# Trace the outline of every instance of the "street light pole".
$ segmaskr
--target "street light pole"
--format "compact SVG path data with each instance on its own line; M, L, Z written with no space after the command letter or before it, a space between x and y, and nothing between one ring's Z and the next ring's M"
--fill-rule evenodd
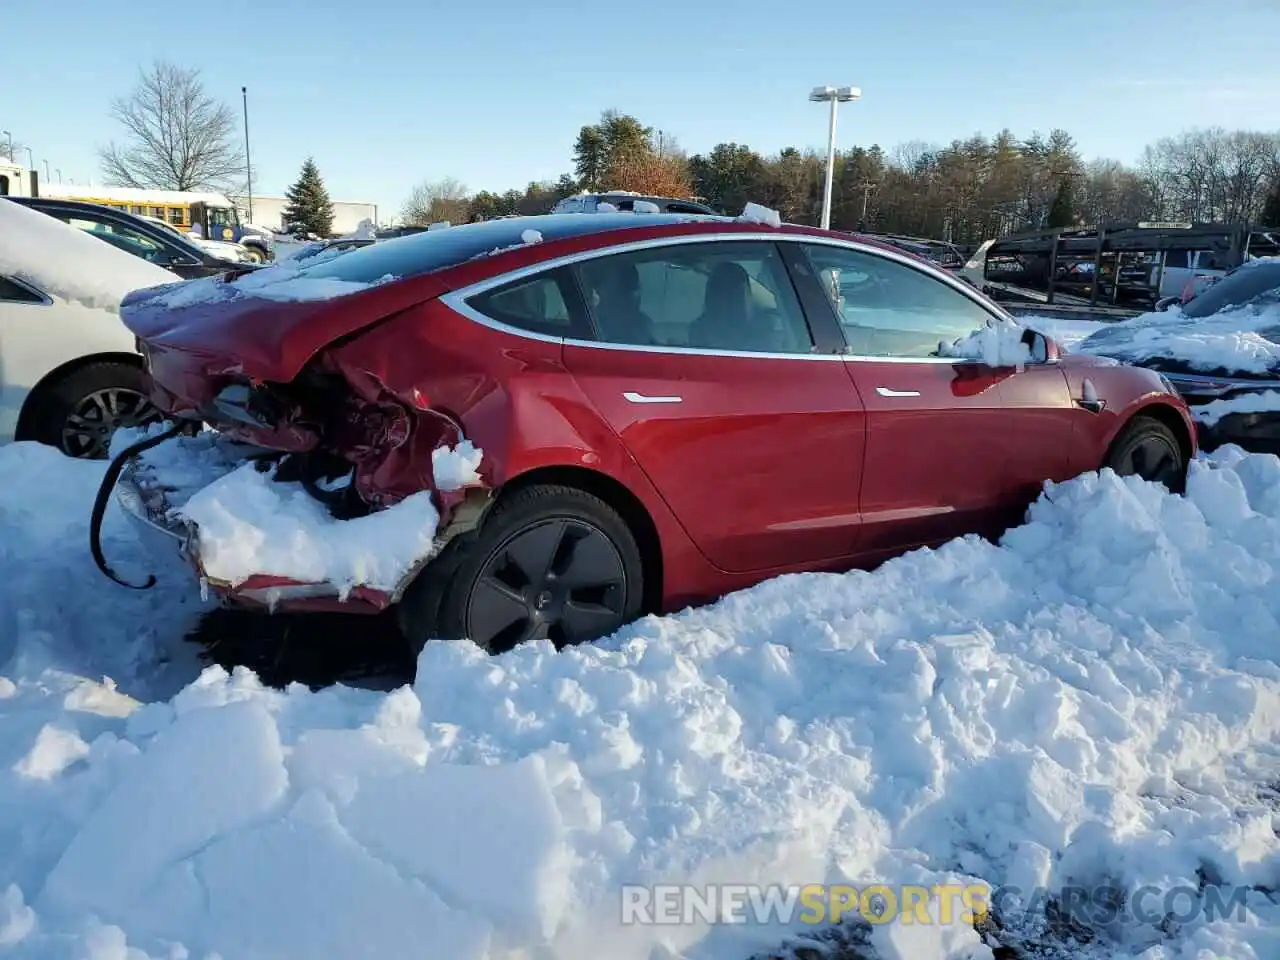
M13 153L13 139L10 131L5 130L0 132L6 136L8 140L8 148L7 157L12 162L16 162Z
M242 95L246 159L248 221L254 223L253 210L252 178L249 143L249 132L247 108L247 87L242 86Z
M822 229L829 229L832 199L835 155L835 143L838 103L861 99L861 89L854 87L834 87L826 86L813 88L808 99L814 102L830 101L830 111L828 145L821 224Z

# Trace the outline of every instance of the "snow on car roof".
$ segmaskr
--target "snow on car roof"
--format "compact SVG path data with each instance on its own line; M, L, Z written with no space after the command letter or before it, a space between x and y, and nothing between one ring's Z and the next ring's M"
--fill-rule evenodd
M6 200L0 202L0 275L16 277L59 299L77 302L89 307L117 311L124 296L133 290L178 282L174 274L128 253L42 212Z

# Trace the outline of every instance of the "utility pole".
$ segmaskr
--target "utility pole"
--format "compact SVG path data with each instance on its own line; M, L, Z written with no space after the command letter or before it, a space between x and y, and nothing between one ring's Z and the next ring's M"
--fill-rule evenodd
M248 220L251 224L254 220L253 212L252 174L250 157L249 132L247 104L247 87L242 86L242 96L246 161L247 191L247 208Z

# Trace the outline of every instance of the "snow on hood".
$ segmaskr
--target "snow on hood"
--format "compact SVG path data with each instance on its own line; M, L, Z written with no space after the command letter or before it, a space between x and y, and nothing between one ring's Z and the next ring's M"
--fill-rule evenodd
M1076 344L1075 351L1106 356L1129 362L1168 360L1207 374L1264 374L1280 366L1280 305L1268 304L1264 306L1246 305L1201 318L1187 318L1177 305L1164 312L1152 312L1112 324Z
M114 247L104 241L46 214L7 200L0 200L0 274L18 277L57 298L91 307L117 312L124 297L131 291L180 281L173 273Z
M175 558L151 592L124 591L93 571L84 542L85 521L102 468L30 443L0 447L0 513L7 519L0 579L0 934L14 960L56 957L432 957L467 960L501 957L739 960L781 944L781 925L619 924L624 883L689 882L702 895L708 883L1000 884L1142 891L1147 923L1092 924L1093 945L1064 947L1063 956L1107 958L1215 956L1259 960L1280 954L1280 844L1275 833L1280 706L1280 460L1228 448L1194 464L1186 497L1107 472L1052 486L999 546L971 537L895 560L871 573L785 576L701 609L641 621L600 644L558 652L542 643L490 659L469 643L429 643L414 684L388 694L350 688L267 690L248 671L198 670L180 636L203 607ZM969 926L890 922L862 928L868 960L991 960ZM144 561L119 512L108 512L104 546L122 574L137 577ZM1205 883L1241 913L1193 913ZM1160 906L1172 901L1183 922L1162 924ZM999 935L1014 944L1025 931L1019 922Z

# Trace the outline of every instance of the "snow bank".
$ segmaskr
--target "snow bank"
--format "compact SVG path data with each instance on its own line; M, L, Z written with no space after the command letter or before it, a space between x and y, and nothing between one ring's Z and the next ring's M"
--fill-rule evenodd
M1216 425L1224 416L1242 413L1280 413L1280 391L1273 390L1254 393L1248 393L1225 399L1214 400L1207 404L1190 408L1194 418L1208 426Z
M868 574L786 576L699 610L641 621L601 644L560 653L538 644L491 659L467 643L429 643L415 685L387 694L346 689L267 691L249 673L208 669L176 695L143 705L84 678L127 666L118 646L131 635L137 659L180 626L177 606L195 593L123 591L89 571L83 533L97 467L16 445L1 448L0 643L15 635L23 652L0 663L0 935L15 957L388 957L743 960L782 941L782 924L619 925L623 883L935 883L972 878L990 885L1172 890L1186 922L1086 924L1094 943L1063 955L1160 958L1218 956L1249 960L1280 957L1280 841L1274 832L1280 763L1280 460L1229 449L1194 464L1186 497L1105 472L1051 487L999 547L972 537L908 555ZM992 958L967 926L888 923L862 932L867 958ZM1243 920L1190 915L1207 892L1241 890ZM1004 941L1038 933L1013 914ZM107 519L111 549L127 554L114 513ZM57 655L65 674L39 670Z
M1019 367L1030 363L1033 359L1028 345L1022 340L1027 328L1015 321L1000 318L988 320L986 326L950 344L940 342L938 355L979 360L991 367Z
M1112 325L1099 336L1082 342L1077 347L1078 351L1100 354L1123 360L1136 361L1159 357L1181 360L1193 369L1209 373L1223 371L1244 374L1262 374L1280 364L1280 305L1268 304L1264 306L1248 305L1223 311L1205 318L1188 319L1176 305L1167 311L1147 313Z
M743 213L737 219L744 222L754 223L772 227L781 227L781 217L777 211L753 202L749 202L745 205Z
M0 274L15 276L58 298L94 308L117 312L125 295L134 290L177 282L178 278L168 271L114 247L102 240L46 214L0 198Z

